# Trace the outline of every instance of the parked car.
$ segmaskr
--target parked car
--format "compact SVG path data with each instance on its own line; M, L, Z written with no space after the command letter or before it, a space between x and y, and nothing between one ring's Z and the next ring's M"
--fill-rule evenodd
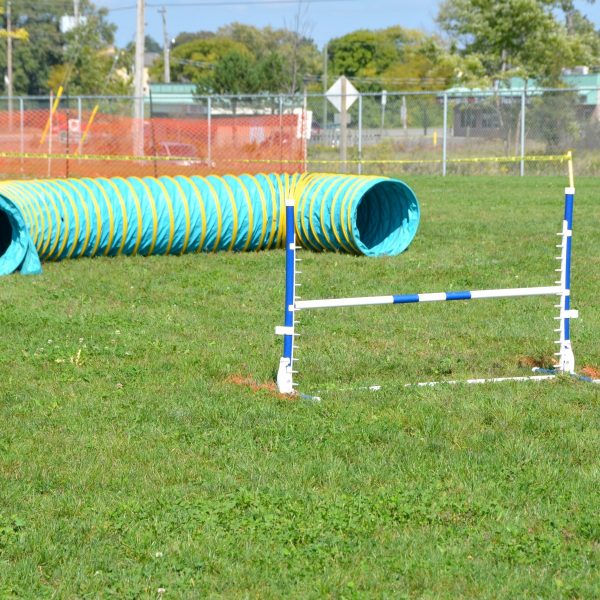
M157 155L167 157L180 158L180 160L168 161L173 164L184 166L203 165L213 167L217 166L215 162L199 158L196 147L190 144L172 141L166 141L158 143L157 151Z

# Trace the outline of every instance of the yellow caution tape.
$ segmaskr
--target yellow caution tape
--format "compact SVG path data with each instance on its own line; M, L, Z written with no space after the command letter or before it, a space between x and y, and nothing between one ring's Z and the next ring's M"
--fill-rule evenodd
M169 162L184 161L199 164L203 163L198 157L156 156L112 155L50 153L36 153L0 152L0 158L41 159L96 161L104 161ZM469 163L492 162L517 163L522 161L531 162L564 162L570 160L570 153L562 155L528 155L522 156L447 158L445 163ZM443 158L435 159L349 159L345 160L335 159L314 159L308 158L305 162L314 164L440 164L444 162ZM220 163L269 164L298 164L302 159L252 159L240 158L238 159L221 159Z

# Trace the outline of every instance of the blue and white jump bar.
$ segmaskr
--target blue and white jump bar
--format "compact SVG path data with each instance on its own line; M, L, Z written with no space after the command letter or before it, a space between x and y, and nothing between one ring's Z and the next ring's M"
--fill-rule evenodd
M294 222L294 200L286 201L286 281L284 327L276 327L276 333L284 336L284 352L280 362L277 380L279 392L286 394L293 393L295 384L293 380L295 359L294 355L297 320L294 313L302 310L374 305L432 302L553 295L560 300L554 307L559 309L559 314L555 319L559 321L559 327L554 330L560 337L556 342L559 346L559 351L555 353L558 362L554 366L556 373L574 373L575 365L570 336L570 319L577 318L579 312L571 309L570 291L571 283L571 259L574 197L575 191L573 186L565 188L564 218L561 232L556 235L561 236L561 243L556 246L561 249L560 255L556 257L560 262L560 267L554 270L561 275L553 286L491 289L433 293L399 294L380 296L303 300L296 298L297 251ZM544 380L557 376L552 374L543 376L519 377L509 377L489 379L466 380L465 383L481 383L501 381Z
M561 293L561 286L551 286L547 287L514 288L432 293L404 294L380 296L362 297L296 301L295 310L357 306L395 304L404 304L424 302L431 302L496 298L549 295L557 295Z

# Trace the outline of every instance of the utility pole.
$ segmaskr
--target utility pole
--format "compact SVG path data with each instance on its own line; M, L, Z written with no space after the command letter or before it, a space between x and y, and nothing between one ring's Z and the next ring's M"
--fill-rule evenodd
M142 156L144 151L144 127L143 123L144 111L144 62L145 40L145 0L137 0L136 38L135 53L134 105L134 146L133 151L136 156Z
M79 21L80 9L79 11L80 5L80 0L73 0L73 9L74 13L75 25L77 26L79 25Z
M0 15L5 13L6 19L6 29L0 30L0 38L6 38L7 42L7 90L9 118L9 127L12 128L12 113L13 91L13 39L26 41L29 39L28 32L23 29L12 30L12 16L11 12L12 6L12 0L6 0L6 12L0 6Z
M168 35L167 26L167 21L166 17L167 11L164 6L157 11L162 15L163 29L163 49L164 71L164 83L171 83L170 66L170 40Z

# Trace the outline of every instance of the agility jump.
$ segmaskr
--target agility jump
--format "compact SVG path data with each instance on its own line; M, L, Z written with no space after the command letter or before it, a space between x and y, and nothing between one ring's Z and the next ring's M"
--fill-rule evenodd
M552 286L441 292L437 293L396 294L381 296L301 300L296 297L297 252L295 224L295 200L286 200L286 237L285 241L286 265L284 325L276 328L276 334L283 336L283 355L280 360L277 376L278 392L285 394L294 393L296 385L294 378L296 374L294 352L296 346L295 314L303 310L391 304L397 304L501 298L514 298L532 296L554 296L559 300L555 306L558 310L558 327L554 330L558 335L558 350L555 354L557 360L552 373L525 377L509 377L467 380L463 383L481 383L505 381L540 380L552 379L561 373L575 374L575 363L570 334L570 320L578 317L578 311L571 309L571 259L575 189L573 185L572 164L569 160L570 187L565 188L564 215L559 245L560 255L556 257L561 265L555 271L561 276ZM431 385L437 382L429 382L417 385Z

